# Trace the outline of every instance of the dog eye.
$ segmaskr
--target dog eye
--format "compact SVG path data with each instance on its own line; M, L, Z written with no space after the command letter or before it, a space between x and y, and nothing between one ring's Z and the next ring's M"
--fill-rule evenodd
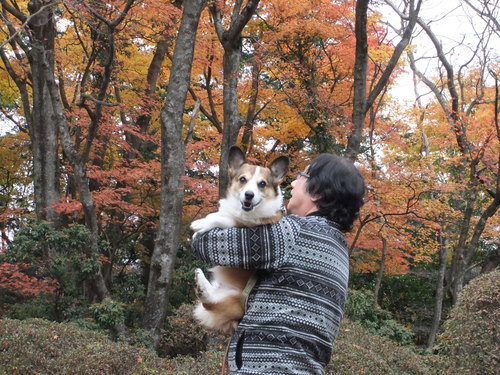
M247 182L247 179L243 176L239 178L239 182L242 183L242 184Z
M265 181L260 181L258 184L259 187L262 188L266 187L266 185L267 185Z

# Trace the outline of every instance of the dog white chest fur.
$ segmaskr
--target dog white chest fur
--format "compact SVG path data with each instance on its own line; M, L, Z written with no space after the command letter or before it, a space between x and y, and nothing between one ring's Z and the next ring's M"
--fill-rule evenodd
M276 159L266 168L246 163L243 152L238 147L232 147L229 154L229 174L230 182L225 198L219 201L219 210L193 222L190 227L195 231L195 236L214 228L249 227L277 222L283 215L282 208L283 202L279 185L288 170L288 157L281 156ZM218 266L210 270L213 276L210 282L200 269L196 269L196 290L200 302L195 309L194 316L204 326L230 332L234 330L244 313L244 309L240 300L241 293L254 271Z

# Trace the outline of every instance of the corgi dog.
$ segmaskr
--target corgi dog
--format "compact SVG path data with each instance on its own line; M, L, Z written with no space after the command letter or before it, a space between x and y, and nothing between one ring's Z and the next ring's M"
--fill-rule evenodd
M277 158L266 168L250 164L246 160L244 153L236 146L232 146L229 152L228 163L228 172L229 182L225 198L220 200L218 211L210 214L203 218L192 222L191 229L195 232L195 236L214 228L249 227L274 223L280 220L283 215L283 200L280 188L280 183L288 171L289 161L285 155ZM244 303L241 299L241 294L256 271L227 267L217 266L210 269L212 276L211 280L207 279L201 269L195 270L196 291L199 301L194 311L194 316L204 327L212 329L219 329L227 333L233 333L244 313Z

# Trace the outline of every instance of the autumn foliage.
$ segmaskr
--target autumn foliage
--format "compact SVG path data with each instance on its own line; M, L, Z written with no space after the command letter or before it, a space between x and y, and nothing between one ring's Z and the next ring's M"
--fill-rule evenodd
M227 54L216 21L229 31L237 2L209 1L203 10L198 27L187 98L183 106L182 127L174 139L164 126L166 101L175 53L175 48L183 12L182 1L61 1L52 3L2 0L0 24L0 117L13 127L0 137L0 253L10 252L12 263L0 262L0 291L30 296L58 291L58 319L68 316L89 317L86 303L108 301L110 307L128 303L117 319L131 325L139 324L154 263L153 249L163 244L156 237L161 212L172 211L174 197L161 200L161 191L171 182L178 183L183 194L182 213L175 218L180 228L163 228L179 237L179 250L159 258L174 262L177 253L189 252L189 222L217 209L220 164L228 121L226 82L236 74L238 82L236 94L238 127L237 141L252 162L265 164L282 154L289 156L291 169L283 185L285 199L289 199L289 184L317 153L346 154L346 146L353 129L353 98L356 56L355 19L356 1L304 0L261 0L234 47L242 55L237 70L231 77L224 76ZM456 55L436 52L429 60L438 61L439 71L426 75L417 70L418 48L411 44L372 106L366 109L361 148L355 162L365 177L367 188L365 203L352 233L348 233L351 274L372 275L379 288L384 276L419 272L435 274L442 268L446 273L446 297L453 300L471 277L498 265L499 191L499 65L488 56L486 44L484 54L477 53L465 63L448 61ZM367 94L376 84L394 52L397 40L389 38L396 28L387 26L373 1L367 16ZM414 74L415 92L426 84L426 95L417 94L409 106L390 90L398 76ZM171 277L160 282L168 290L171 280L189 285L195 261L181 259ZM185 147L180 176L167 176L169 169L161 151ZM416 32L431 36L422 20Z
M55 292L55 284L54 280L50 280L28 275L27 271L29 271L30 265L23 263L17 263L13 264L7 263L0 263L0 293L15 293L24 296L35 296L44 293L50 294Z

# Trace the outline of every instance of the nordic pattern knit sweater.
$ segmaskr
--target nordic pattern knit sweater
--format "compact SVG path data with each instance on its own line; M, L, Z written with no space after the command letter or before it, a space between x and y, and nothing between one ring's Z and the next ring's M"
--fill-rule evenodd
M247 228L214 229L202 235L197 236L193 242L193 249L203 260L210 264L257 270L258 281L248 297L247 310L231 340L228 353L228 363L231 374L289 374L304 375L323 374L331 356L333 342L338 332L347 293L348 273L348 257L347 244L344 236L334 223L322 217L289 215L276 224Z

